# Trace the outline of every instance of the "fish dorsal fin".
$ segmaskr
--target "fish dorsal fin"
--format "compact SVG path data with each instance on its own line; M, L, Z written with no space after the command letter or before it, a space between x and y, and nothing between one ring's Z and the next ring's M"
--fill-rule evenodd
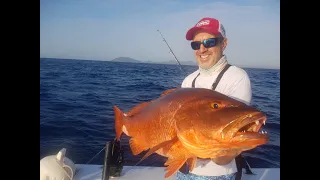
M166 95L176 90L181 89L179 88L174 88L170 89L163 91L161 95L159 96L161 97Z
M160 149L161 148L168 147L168 149L163 149L164 154L166 154L168 152L172 145L178 141L178 139L179 138L175 137L173 139L166 141L163 142L155 146L148 151L141 159L138 163L135 164L137 165L142 162L142 161L148 157L153 153Z
M149 102L144 102L140 104L139 104L131 109L130 111L126 113L126 116L130 117L128 116L133 116L137 113L142 109L148 105L149 104L151 103Z

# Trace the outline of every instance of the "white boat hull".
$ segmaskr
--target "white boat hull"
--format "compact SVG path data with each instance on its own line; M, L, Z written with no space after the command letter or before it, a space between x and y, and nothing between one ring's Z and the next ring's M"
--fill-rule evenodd
M120 177L114 177L109 179L116 180L164 180L165 171L164 167L137 166L136 166L124 166ZM103 166L101 165L76 164L76 173L73 180L101 180L102 176ZM242 180L280 180L280 168L250 168L255 175L249 175L245 174L245 168L243 171ZM175 180L175 176L170 177L165 180Z

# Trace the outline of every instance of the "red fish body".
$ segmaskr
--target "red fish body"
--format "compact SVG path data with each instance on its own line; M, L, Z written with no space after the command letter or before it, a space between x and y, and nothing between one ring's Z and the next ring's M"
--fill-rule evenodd
M210 158L214 159L254 148L259 145L265 144L268 140L267 134L258 132L262 125L266 120L265 114L250 106L217 92L211 90L199 88L178 88L165 91L160 97L152 101L143 103L138 105L125 114L118 107L114 106L116 137L119 141L122 133L124 133L131 138L129 142L133 154L136 155L146 150L149 150L142 160L154 152L169 158L165 164L167 167L165 177L169 177L179 170L184 163L188 163L191 171L195 164L197 157L202 158Z

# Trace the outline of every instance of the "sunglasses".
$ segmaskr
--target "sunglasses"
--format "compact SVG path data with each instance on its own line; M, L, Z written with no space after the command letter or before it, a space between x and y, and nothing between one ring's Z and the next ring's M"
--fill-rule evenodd
M191 46L193 50L197 50L200 49L201 44L203 44L205 48L208 48L216 46L219 40L222 40L222 38L207 38L209 39L205 39L203 42L197 41L195 41L191 42Z

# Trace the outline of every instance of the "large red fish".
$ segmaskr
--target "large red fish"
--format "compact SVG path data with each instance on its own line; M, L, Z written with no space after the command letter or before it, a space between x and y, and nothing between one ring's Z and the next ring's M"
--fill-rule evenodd
M129 142L133 154L136 155L146 150L149 150L141 160L155 152L168 158L164 165L167 166L165 177L169 177L182 167L183 163L188 163L190 172L193 169L197 158L207 158L216 159L220 157L231 156L256 147L266 143L269 139L268 134L258 131L266 120L266 115L258 110L241 102L215 91L199 88L178 88L168 90L162 93L160 97L152 101L142 103L136 106L127 113L123 113L118 107L114 106L115 116L116 139L120 140L121 134L124 133L131 138Z

